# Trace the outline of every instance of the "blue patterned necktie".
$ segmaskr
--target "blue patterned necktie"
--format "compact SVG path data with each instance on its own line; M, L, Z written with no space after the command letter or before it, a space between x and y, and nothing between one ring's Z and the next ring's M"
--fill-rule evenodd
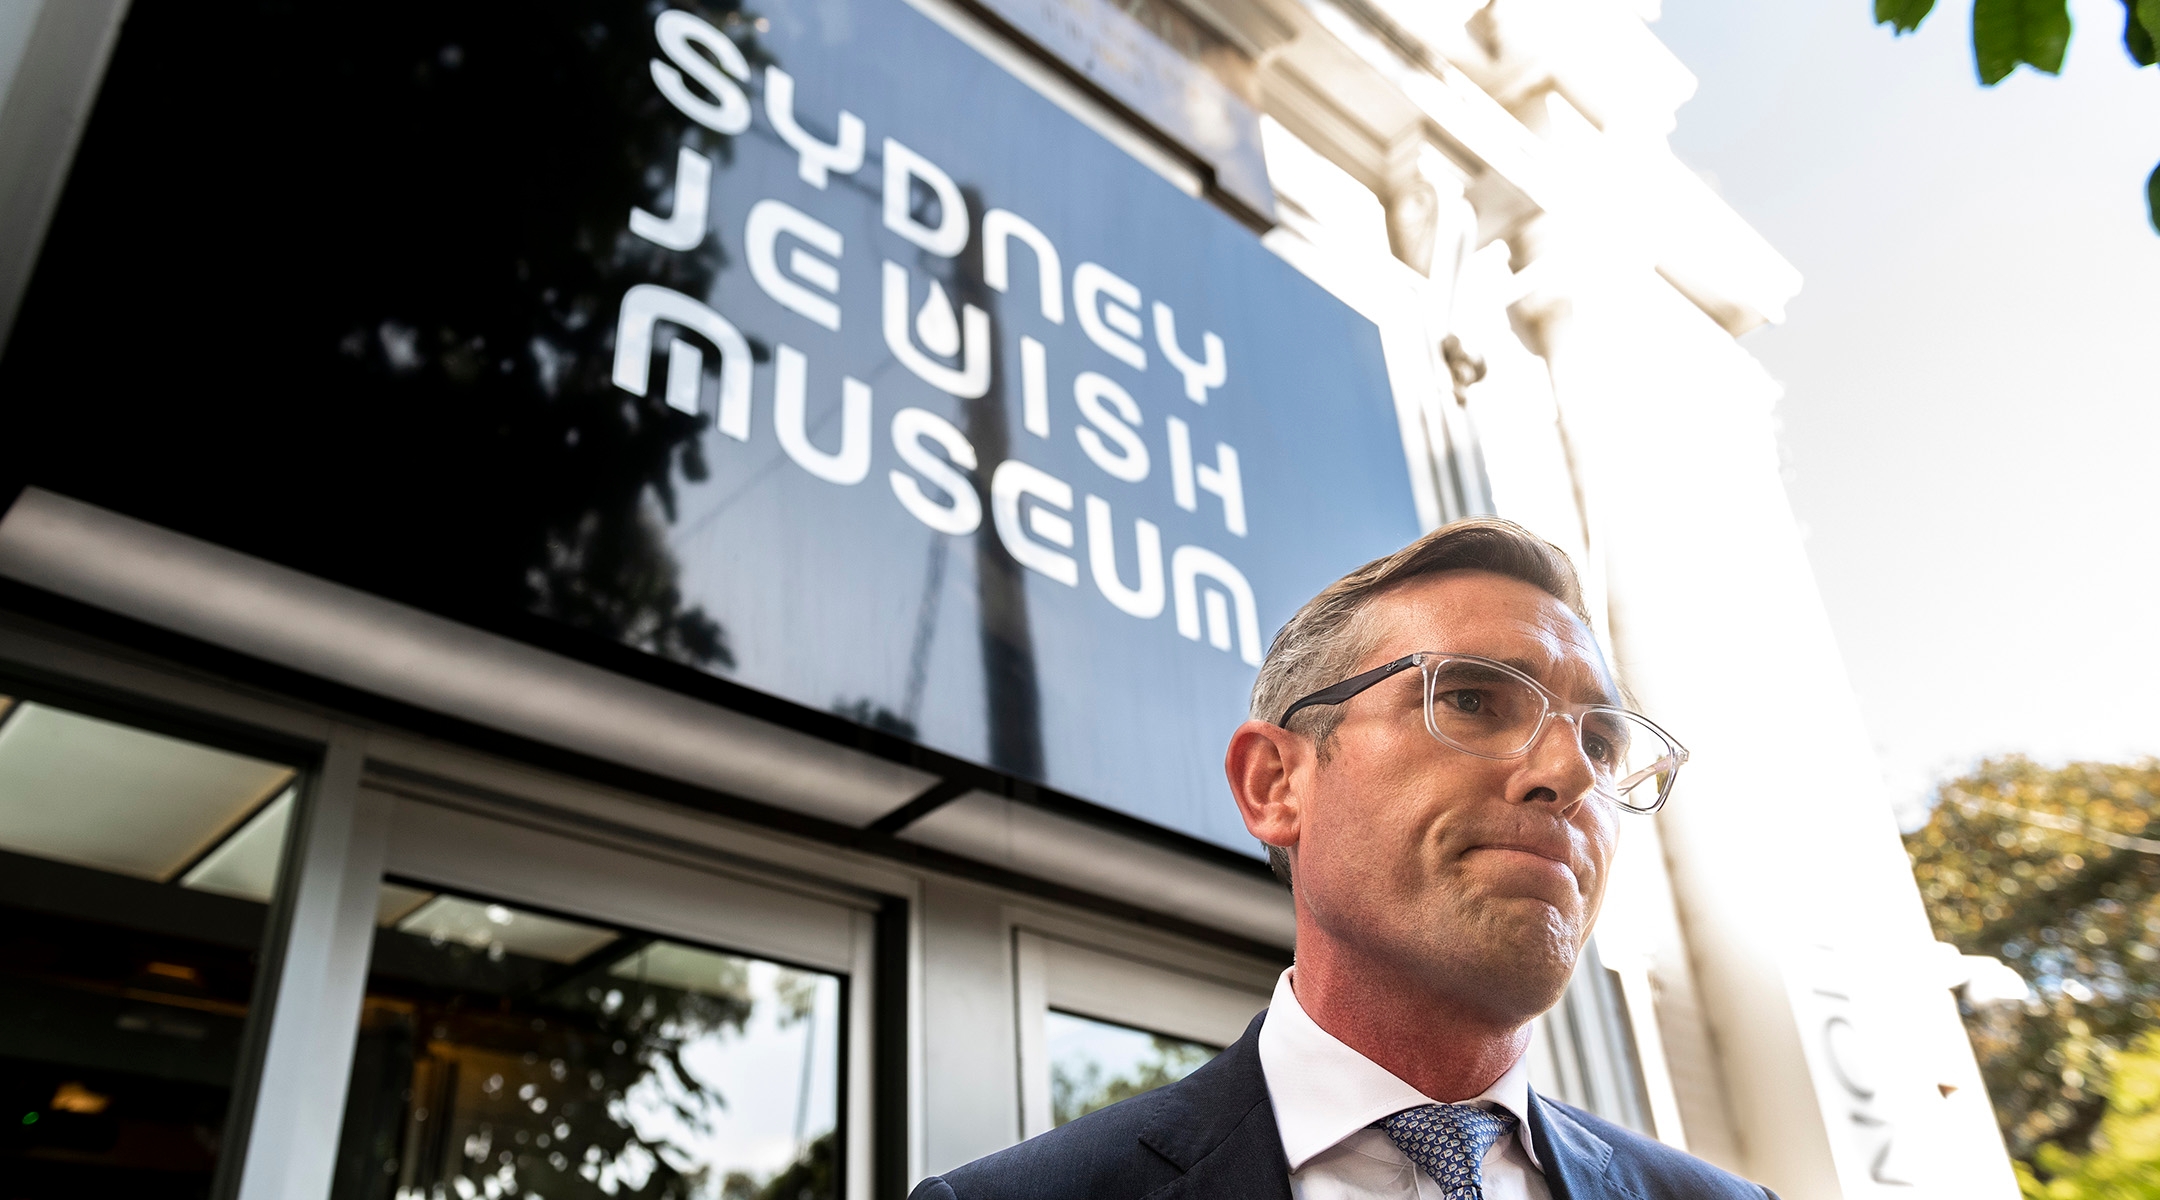
M1446 1200L1483 1200L1481 1162L1492 1146L1513 1134L1518 1124L1514 1116L1504 1111L1488 1110L1468 1104L1433 1104L1405 1110L1378 1122L1398 1148L1439 1185Z

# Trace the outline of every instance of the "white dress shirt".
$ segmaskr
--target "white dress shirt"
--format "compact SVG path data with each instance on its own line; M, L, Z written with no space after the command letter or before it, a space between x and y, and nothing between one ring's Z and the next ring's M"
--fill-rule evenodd
M1439 1185L1400 1151L1385 1132L1371 1124L1402 1110L1436 1102L1319 1027L1305 1012L1293 992L1291 971L1286 970L1278 981L1258 1043L1259 1056L1290 1171L1290 1185L1294 1200L1444 1200ZM1518 1120L1516 1135L1496 1142L1482 1161L1485 1200L1551 1200L1535 1154L1528 1122L1528 1075L1525 1055L1482 1094L1466 1102L1510 1113Z

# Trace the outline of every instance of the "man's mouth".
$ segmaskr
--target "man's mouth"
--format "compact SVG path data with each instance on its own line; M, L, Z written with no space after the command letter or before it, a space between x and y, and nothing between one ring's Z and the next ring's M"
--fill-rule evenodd
M1552 847L1515 842L1478 843L1465 852L1465 856L1482 855L1494 860L1507 861L1513 868L1549 876L1556 882L1562 882L1571 890L1579 890L1579 880L1573 865L1560 853L1556 853Z

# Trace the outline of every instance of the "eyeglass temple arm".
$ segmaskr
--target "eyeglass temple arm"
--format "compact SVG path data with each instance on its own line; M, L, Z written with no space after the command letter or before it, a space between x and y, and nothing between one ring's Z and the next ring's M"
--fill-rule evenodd
M1305 708L1343 703L1365 690L1419 662L1421 654L1413 653L1310 694L1293 703L1275 724L1285 729L1292 718Z

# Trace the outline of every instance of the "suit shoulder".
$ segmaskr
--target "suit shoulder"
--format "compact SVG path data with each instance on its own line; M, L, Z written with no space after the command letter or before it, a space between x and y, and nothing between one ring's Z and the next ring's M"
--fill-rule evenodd
M1120 1102L919 1184L910 1200L1117 1200L1144 1195L1179 1175L1177 1168L1142 1143L1141 1135L1158 1114L1168 1089L1159 1089Z
M1613 1152L1606 1174L1644 1199L1673 1195L1710 1200L1761 1200L1772 1195L1767 1189L1697 1157L1575 1107L1540 1097L1539 1099L1612 1146Z

